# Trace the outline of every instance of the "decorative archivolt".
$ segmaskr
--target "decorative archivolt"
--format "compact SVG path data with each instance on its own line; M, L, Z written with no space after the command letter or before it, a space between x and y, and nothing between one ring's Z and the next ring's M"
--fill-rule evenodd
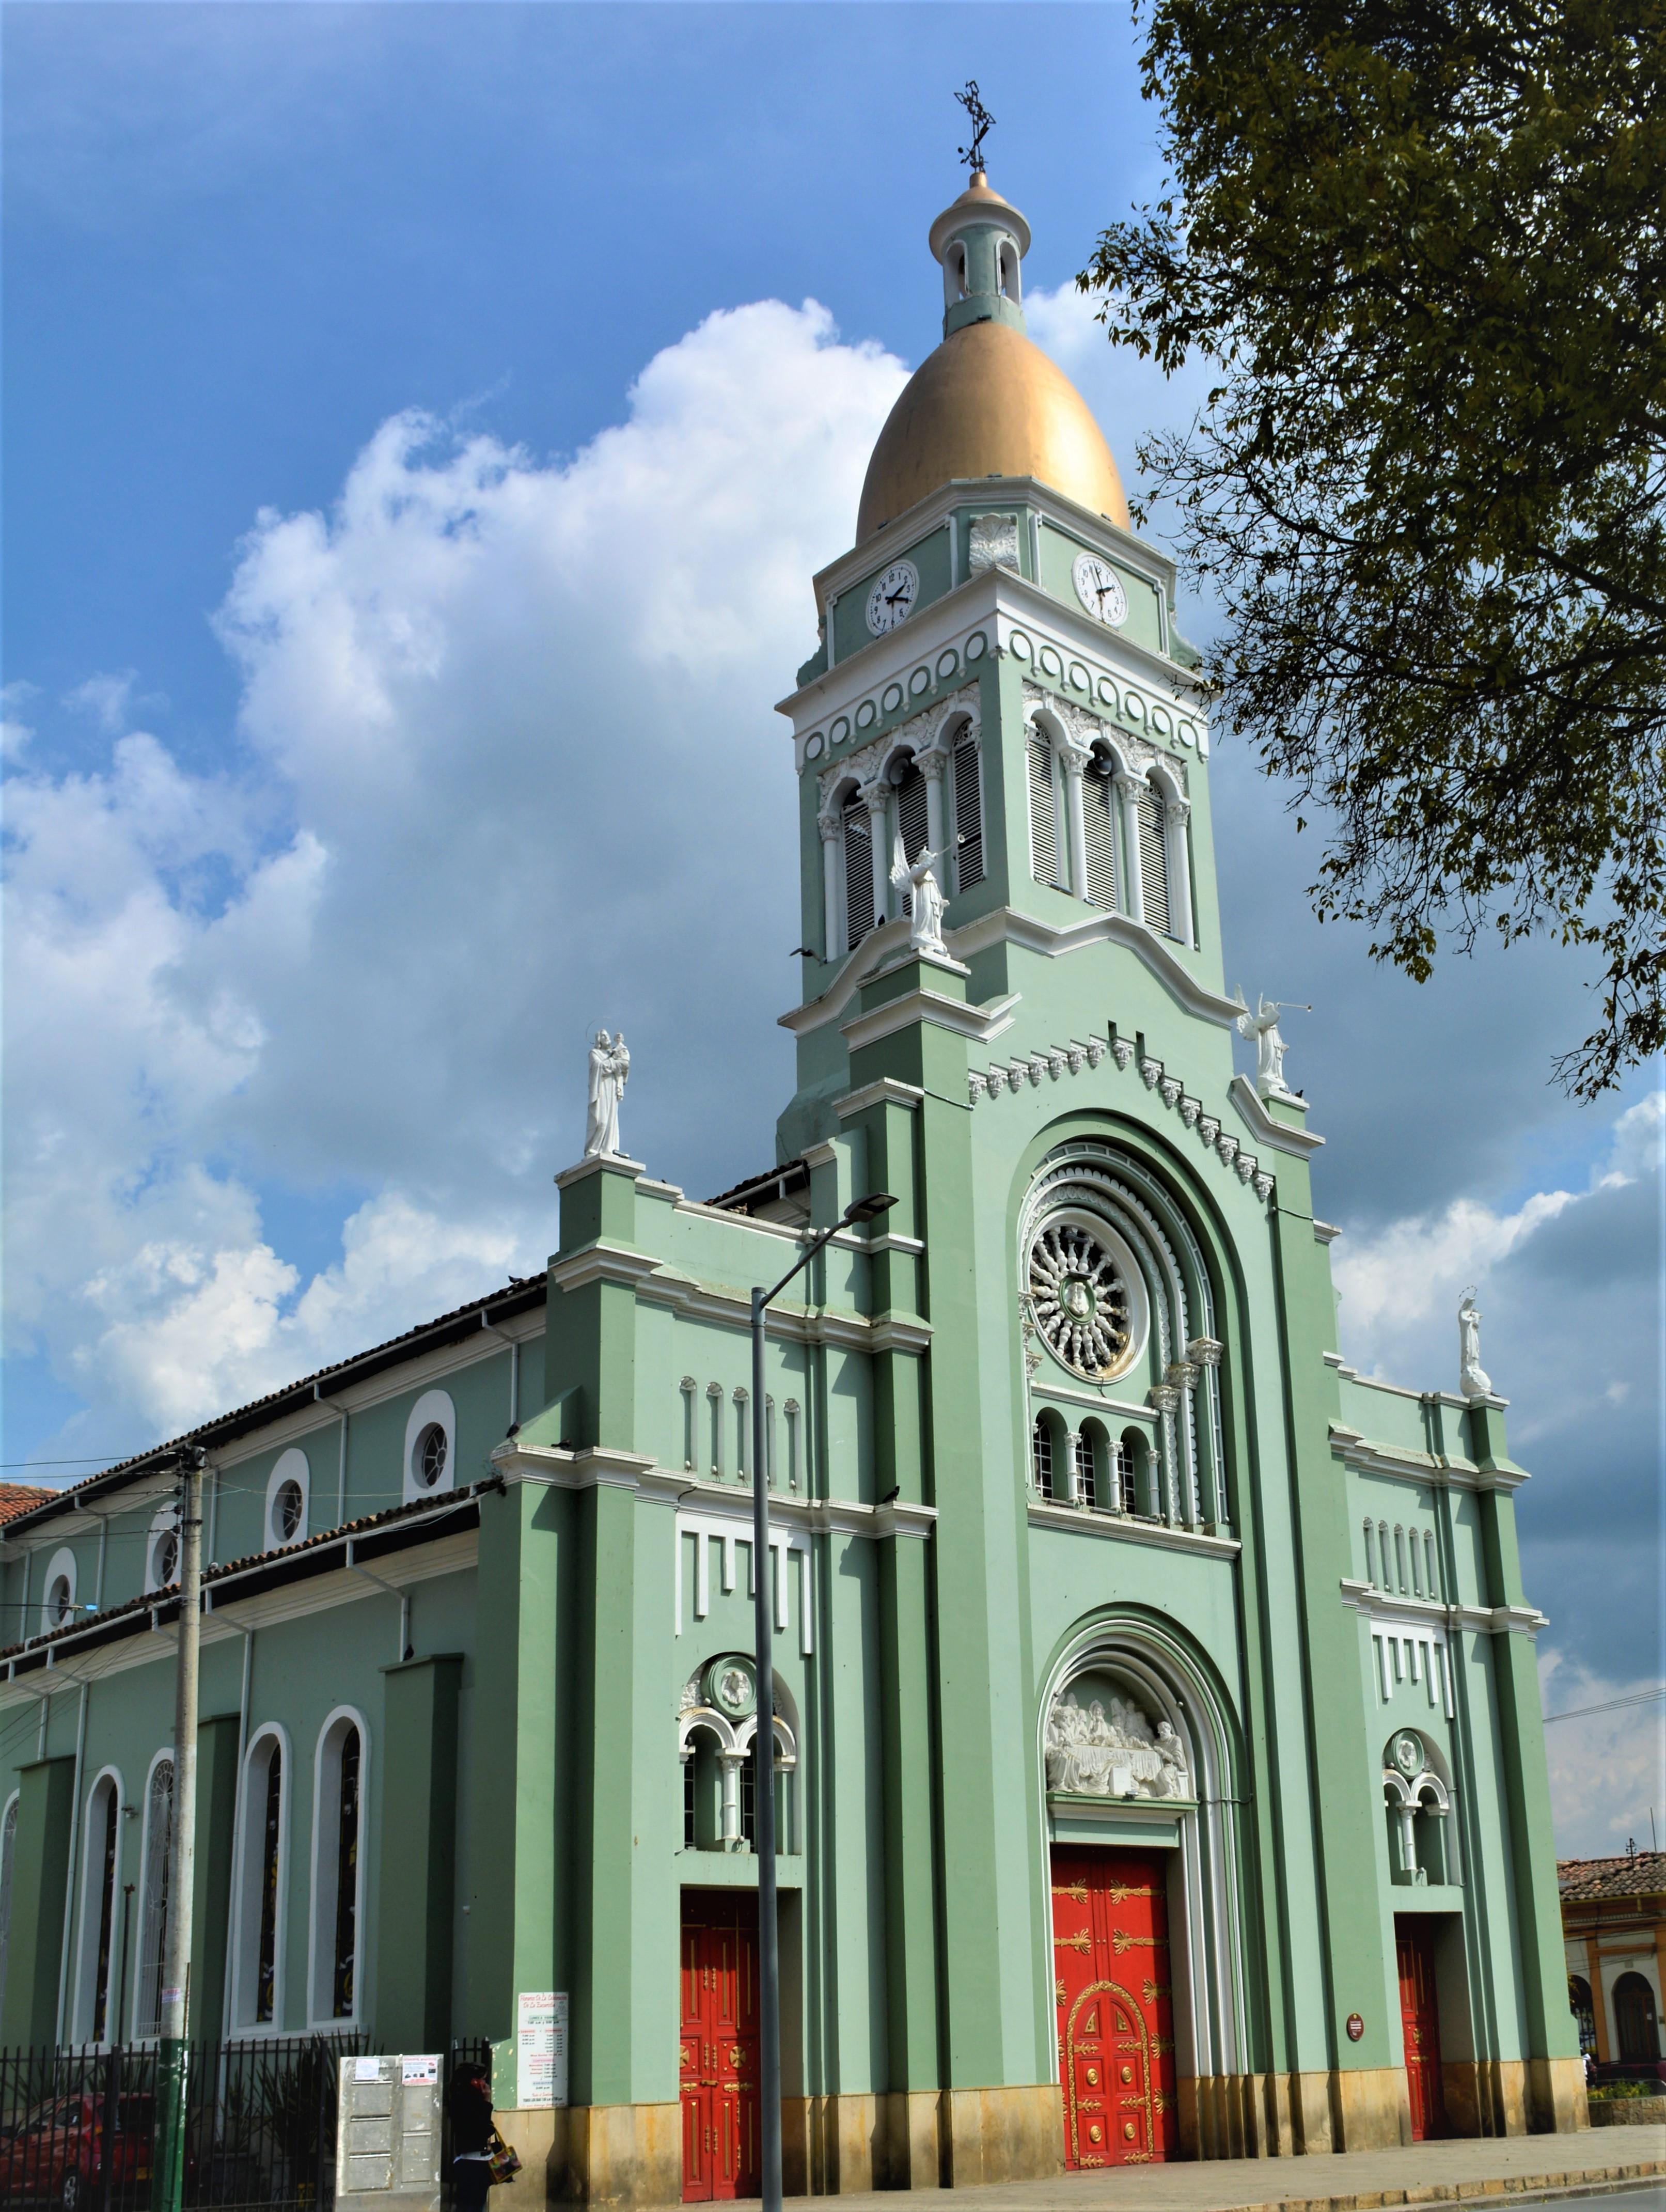
M1061 741L1082 754L1102 744L1108 748L1123 772L1149 780L1155 771L1169 799L1183 803L1187 797L1186 765L1166 751L1132 734L1100 716L1045 690L1027 679L1022 684L1025 720L1043 729L1056 743Z
M693 1754L693 1736L701 1731L711 1735L721 1759L738 1765L751 1755L758 1725L755 1680L750 1659L732 1653L702 1663L685 1683L680 1695L677 1719L678 1759L684 1761ZM777 1770L790 1770L797 1766L798 1742L789 1700L777 1681L774 1702L774 1729Z
M897 753L921 755L944 752L944 740L952 735L958 725L970 721L975 736L980 728L979 688L976 683L962 687L945 702L942 701L830 765L818 777L820 796L818 817L825 828L838 819L835 794L848 786L874 785L882 780Z

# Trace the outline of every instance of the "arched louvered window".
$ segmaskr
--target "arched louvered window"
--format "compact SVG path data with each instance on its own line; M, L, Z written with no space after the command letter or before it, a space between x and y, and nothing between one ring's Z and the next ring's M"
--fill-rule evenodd
M1061 888L1053 748L1044 733L1032 727L1025 745L1031 820L1032 874L1037 882Z
M1143 919L1152 930L1165 935L1171 933L1163 805L1159 795L1146 786L1140 787L1137 799Z
M1083 805L1086 869L1085 896L1091 902L1110 909L1116 906L1117 800L1111 763L1108 756L1097 752L1083 779Z
M911 757L898 763L894 773L896 820L906 857L912 863L927 847L927 808L926 780L915 759ZM912 892L903 892L900 905L903 915L912 915Z
M136 1996L136 2034L143 2039L160 2034L161 1992L165 1960L169 1895L174 1772L172 1759L160 1759L151 1770L145 1813L143 1884L141 1923L139 1979Z
M962 893L984 880L984 865L979 753L975 730L967 724L958 736L952 752L953 800L955 834L954 889Z
M852 793L842 809L842 842L845 885L846 949L854 948L874 926L870 819L867 810L858 794Z

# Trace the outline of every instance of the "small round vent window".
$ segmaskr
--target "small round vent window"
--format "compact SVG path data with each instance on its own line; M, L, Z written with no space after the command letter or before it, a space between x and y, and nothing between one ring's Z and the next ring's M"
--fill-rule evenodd
M291 1477L279 1486L273 1504L273 1526L280 1541L285 1543L293 1541L302 1527L305 1513L305 1502L300 1484Z
M177 1578L179 1554L178 1533L170 1528L164 1530L156 1537L153 1550L153 1587L167 1587Z
M448 1455L447 1440L444 1428L438 1422L430 1422L421 1431L416 1441L412 1455L412 1476L417 1489L424 1492L435 1490L444 1480Z
M49 1620L54 1627L65 1625L73 1614L73 1596L70 1583L66 1577L60 1575L54 1578L48 1594L46 1607Z
M1028 1255L1027 1278L1037 1329L1055 1358L1073 1372L1097 1382L1119 1374L1127 1364L1133 1341L1129 1289L1122 1268L1108 1245L1083 1216L1073 1214L1049 1216L1034 1234Z

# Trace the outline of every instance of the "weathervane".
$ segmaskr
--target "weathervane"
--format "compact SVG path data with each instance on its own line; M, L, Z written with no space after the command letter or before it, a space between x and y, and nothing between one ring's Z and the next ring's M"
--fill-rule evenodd
M971 145L958 149L958 156L975 174L983 170L982 142L988 131L994 125L995 119L982 105L976 80L968 80L964 90L953 96L966 111L972 127Z

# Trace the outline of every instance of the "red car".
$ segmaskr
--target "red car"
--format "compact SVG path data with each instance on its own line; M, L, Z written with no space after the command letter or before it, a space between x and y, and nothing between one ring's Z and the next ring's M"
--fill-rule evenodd
M91 2212L102 2200L106 2126L104 2098L87 2091L54 2099L37 2106L0 2136L0 2202L51 2203L67 2212ZM112 2199L124 2207L148 2199L155 2121L155 2099L150 2094L119 2095L112 2153Z

